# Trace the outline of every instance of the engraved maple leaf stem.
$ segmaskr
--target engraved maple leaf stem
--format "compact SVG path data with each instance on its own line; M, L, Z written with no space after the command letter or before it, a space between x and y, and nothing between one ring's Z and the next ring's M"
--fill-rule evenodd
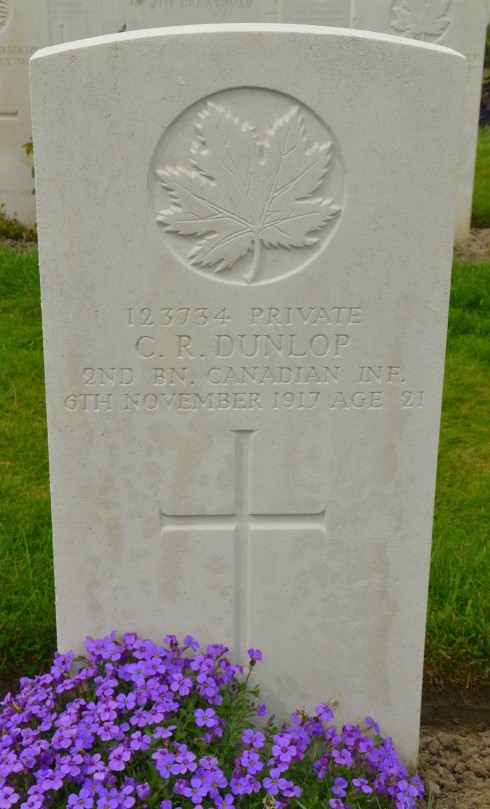
M250 268L243 274L243 278L249 283L250 283L254 280L259 268L260 263L261 251L261 240L259 235L255 233L254 237L253 248L253 253L252 262Z

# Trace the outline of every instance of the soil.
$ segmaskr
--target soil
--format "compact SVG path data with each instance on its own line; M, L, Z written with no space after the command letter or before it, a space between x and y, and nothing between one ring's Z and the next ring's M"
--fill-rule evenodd
M454 251L454 260L459 262L476 263L488 262L490 259L490 229L472 229L469 238L464 242L455 246Z
M419 759L419 772L427 790L431 789L434 794L434 809L490 809L490 687L475 692L447 691L441 692L425 691L422 706L422 716Z

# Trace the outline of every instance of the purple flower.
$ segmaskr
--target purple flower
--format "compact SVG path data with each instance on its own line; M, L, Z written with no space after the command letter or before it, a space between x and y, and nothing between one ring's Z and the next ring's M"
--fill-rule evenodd
M195 721L197 726L202 727L213 728L218 725L218 721L216 717L216 712L211 708L204 710L199 708L194 711Z
M255 774L259 772L263 769L263 764L260 760L258 753L252 750L247 750L243 752L240 761L241 765L246 769L249 774Z
M116 706L119 710L130 711L135 707L136 703L136 698L133 692L129 692L127 695L122 693L117 695L115 700Z
M192 778L190 783L186 783L182 790L182 794L186 797L191 799L192 803L197 804L201 804L203 799L207 794L207 787L197 778Z
M209 644L206 650L208 654L215 658L219 657L227 652L229 649L222 644Z
M10 809L11 806L19 801L19 796L12 787L8 786L0 787L0 809Z
M43 792L50 790L56 791L63 786L63 782L58 773L50 769L45 770L40 772L39 783Z
M141 801L146 801L150 794L151 790L149 784L146 782L142 784L136 784L136 790L138 797Z
M332 792L337 796L342 797L346 797L346 788L348 787L348 783L346 779L338 777L334 779L334 784L332 787Z
M155 761L155 765L161 777L167 780L172 774L180 772L180 764L174 767L175 761L175 757L172 753L165 749L161 749L152 754L152 759Z
M190 635L186 635L183 640L183 644L184 648L191 648L195 653L200 647L199 643Z
M215 804L218 809L231 809L234 805L234 797L229 792L223 797L219 796L215 798Z
M179 750L175 756L175 762L179 765L180 769L179 770L180 774L184 774L189 771L192 772L196 770L197 766L195 762L196 756L188 750L186 745L175 743L175 747Z
M73 662L75 652L71 651L63 655L55 653L54 660L53 664L51 668L51 673L55 679L59 679L64 673L69 671Z
M281 776L281 771L277 768L271 768L269 776L264 777L263 781L263 785L267 792L272 795L276 795L286 787L289 782Z
M20 804L20 809L40 809L43 804L42 797L38 795L30 795L27 800Z
M219 769L215 772L209 772L206 780L207 780L209 790L209 794L212 799L216 799L219 795L219 790L227 786L228 782L222 771Z
M371 793L373 790L368 784L367 780L363 778L353 778L352 781L353 785L357 788L356 791L361 791L367 794Z
M296 797L300 797L301 793L300 787L296 785L291 781L287 781L287 785L282 792L283 797L287 798Z
M121 745L119 745L110 752L109 757L109 768L114 771L119 771L119 772L124 770L127 762L131 760L131 750L128 749Z
M295 745L291 744L291 736L285 733L283 734L278 734L273 737L275 743L272 747L272 755L281 762L286 763L290 763L292 758L296 755L297 749Z
M182 673L174 673L172 676L172 682L170 686L171 690L179 693L179 695L184 696L188 695L191 691L193 686L192 680L189 678L183 676Z
M130 749L134 751L139 750L146 750L150 747L151 743L151 738L148 734L142 735L140 730L135 732L131 734L131 740L129 744Z
M328 704L322 703L315 708L316 713L319 718L323 721L327 722L331 721L334 717L333 711Z
M369 717L366 717L364 721L367 729L372 728L376 734L380 735L380 728L379 726L372 717L368 716Z
M332 752L332 756L334 760L337 765L343 765L349 767L352 765L352 755L348 749L345 748L341 750L334 749Z
M160 727L156 728L153 734L154 738L164 739L172 737L172 731L176 729L176 725L170 725L166 727Z
M255 749L259 749L263 747L265 741L265 737L262 732L251 729L246 729L243 733L241 738L244 743L251 746Z
M387 801L397 809L408 809L424 791L419 778L411 778L399 760L391 739L378 738L379 726L368 716L365 728L345 724L341 734L330 722L333 713L326 703L319 704L312 716L299 709L278 732L271 715L265 732L246 725L251 714L265 715L266 707L251 701L256 692L248 687L242 668L225 658L226 646L211 643L203 654L193 636L186 636L181 646L173 634L165 637L165 647L128 632L120 642L113 633L101 640L87 639L89 661L70 678L72 654L55 656L51 674L21 680L19 695L0 700L0 809L46 809L59 802L71 809L145 809L147 802L163 809L181 809L172 803L182 802L187 809L234 809L234 795L268 794L276 809L287 809L301 794L300 787L287 777L293 764L303 760L324 783L317 785L318 799L330 809L346 809L346 794ZM231 728L217 713L219 705L233 706L237 692L239 712L231 715ZM231 735L231 759L218 760L219 738ZM249 649L250 666L263 657L259 650ZM350 781L337 774L351 766ZM155 780L162 792L158 797L150 785ZM180 798L158 800L172 792Z
M313 765L313 769L317 776L319 780L324 780L326 775L326 768L325 763L321 760L316 760Z
M94 799L92 795L88 789L82 788L79 794L70 794L68 798L67 805L69 807L79 807L79 809L92 809L94 803Z

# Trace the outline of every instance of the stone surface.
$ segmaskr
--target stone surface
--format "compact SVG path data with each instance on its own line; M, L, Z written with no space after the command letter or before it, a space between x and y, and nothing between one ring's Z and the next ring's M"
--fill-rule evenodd
M294 23L349 27L351 15L350 0L273 0L126 0L126 21L128 30L149 27L204 23L227 23L250 22Z
M80 38L118 31L124 23L124 7L119 0L0 0L0 204L4 203L8 215L15 215L25 224L33 224L36 218L32 156L28 155L23 147L30 140L32 132L30 113L28 64L30 56L40 47Z
M409 37L442 45L462 53L467 58L467 74L464 101L464 128L461 149L456 211L455 242L461 242L469 237L470 229L482 76L486 31L489 12L489 0L419 0L353 0L353 27Z
M42 51L31 61L59 644L80 647L85 635L133 629L157 639L168 631L227 643L238 657L250 646L266 652L261 674L266 702L279 713L334 700L341 722L374 715L411 761L417 750L427 588L452 242L460 109L466 63L459 55L433 46L372 35L248 24L138 32Z

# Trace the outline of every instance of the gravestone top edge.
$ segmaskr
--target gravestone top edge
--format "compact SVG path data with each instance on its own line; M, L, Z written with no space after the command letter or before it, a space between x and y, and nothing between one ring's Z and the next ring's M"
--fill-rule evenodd
M322 26L275 23L221 23L217 24L201 24L142 29L92 37L39 49L31 57L30 64L47 57L76 50L83 50L104 45L112 45L132 41L181 36L192 36L206 34L240 33L247 34L261 33L274 35L287 34L302 34L337 37L352 41L377 42L417 50L422 50L454 56L466 61L465 57L456 50L442 46L394 35L353 29Z

